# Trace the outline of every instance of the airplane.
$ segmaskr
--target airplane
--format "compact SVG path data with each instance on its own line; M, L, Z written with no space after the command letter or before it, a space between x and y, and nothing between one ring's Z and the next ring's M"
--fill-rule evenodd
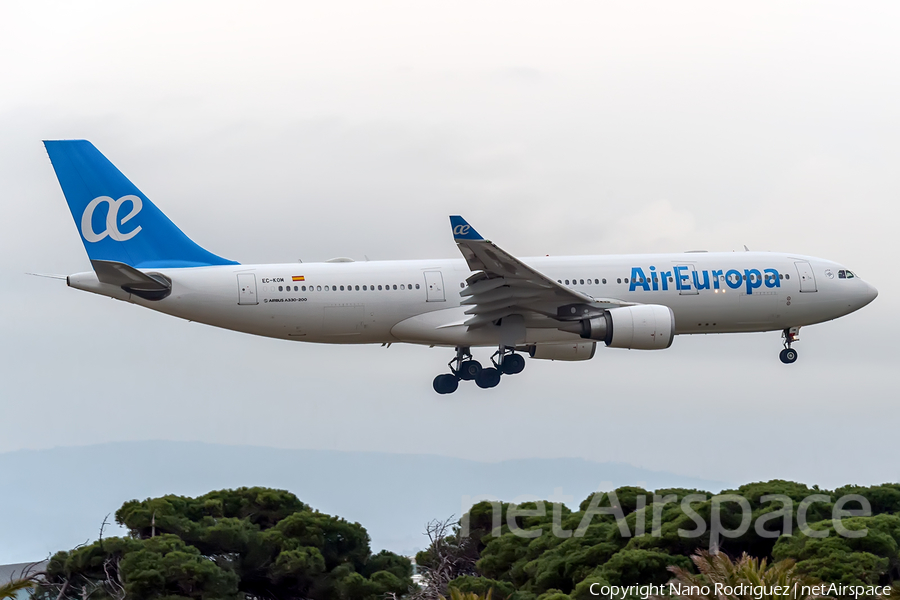
M415 344L456 349L448 371L434 377L433 388L439 395L457 391L460 381L473 381L481 389L497 387L502 377L521 373L528 357L535 360L584 361L594 357L598 342L612 348L659 350L670 348L676 335L782 331L781 362L795 363L799 328L839 318L872 303L878 290L839 263L799 254L766 252L694 252L663 254L516 258L482 236L461 216L450 216L451 232L463 259L365 261L339 258L319 263L243 264L214 255L192 241L86 139L43 142L94 270L67 276L67 286L121 300L177 317L235 331L287 340L336 344ZM497 348L486 367L474 359L471 348Z

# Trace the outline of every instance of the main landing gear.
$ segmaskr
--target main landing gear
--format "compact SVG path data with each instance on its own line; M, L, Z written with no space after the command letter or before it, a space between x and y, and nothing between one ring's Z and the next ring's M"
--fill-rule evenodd
M433 383L434 390L440 394L448 394L457 391L460 380L469 381L474 381L479 388L486 389L499 385L502 374L511 375L522 372L525 367L525 360L523 356L515 353L510 349L502 346L491 358L492 367L484 367L473 358L469 347L456 347L457 357L448 364L451 372L436 376Z
M797 360L798 356L797 351L791 348L792 343L799 341L799 327L785 328L782 334L784 341L784 349L781 351L779 356L781 361L785 364L792 364Z

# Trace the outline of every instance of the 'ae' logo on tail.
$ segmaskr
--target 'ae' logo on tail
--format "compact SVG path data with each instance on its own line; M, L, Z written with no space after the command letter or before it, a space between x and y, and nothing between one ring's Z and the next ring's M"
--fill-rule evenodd
M115 200L107 196L101 196L93 199L84 210L81 221L81 232L85 240L92 243L101 241L108 236L112 239L120 242L129 240L138 234L143 229L139 225L130 232L122 233L118 226L123 225L137 215L142 210L142 201L140 197L133 195L127 195ZM101 232L94 232L92 222L94 212L101 203L106 203L108 207L105 229ZM125 202L131 202L132 210L119 221L119 211Z

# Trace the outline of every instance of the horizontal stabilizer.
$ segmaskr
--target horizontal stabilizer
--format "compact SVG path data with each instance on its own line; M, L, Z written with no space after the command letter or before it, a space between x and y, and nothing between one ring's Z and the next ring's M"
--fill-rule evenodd
M128 292L149 300L160 300L168 296L171 291L171 281L159 273L147 274L123 263L113 261L93 260L91 262L99 281L103 283L117 286Z

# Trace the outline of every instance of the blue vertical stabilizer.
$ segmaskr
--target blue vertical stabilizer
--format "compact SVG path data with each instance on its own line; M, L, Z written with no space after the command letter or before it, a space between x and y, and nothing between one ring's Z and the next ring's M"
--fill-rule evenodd
M239 264L208 252L192 241L101 153L89 141L83 140L44 141L52 164L90 259L95 260L120 262L138 268L188 267Z

